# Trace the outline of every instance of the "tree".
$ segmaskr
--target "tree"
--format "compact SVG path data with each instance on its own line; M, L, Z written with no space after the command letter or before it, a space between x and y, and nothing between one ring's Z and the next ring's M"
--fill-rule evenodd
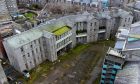
M80 11L80 6L76 5L72 5L74 6L69 6L67 10L68 13L75 13Z
M54 14L62 14L63 12L63 7L60 5L54 5L50 8L50 12L52 12Z

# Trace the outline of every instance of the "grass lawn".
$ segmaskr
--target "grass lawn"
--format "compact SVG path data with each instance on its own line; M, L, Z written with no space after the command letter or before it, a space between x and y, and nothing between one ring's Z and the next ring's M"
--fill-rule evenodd
M35 17L38 16L36 14L31 12L28 12L24 14L26 18L27 18L31 21L35 21Z

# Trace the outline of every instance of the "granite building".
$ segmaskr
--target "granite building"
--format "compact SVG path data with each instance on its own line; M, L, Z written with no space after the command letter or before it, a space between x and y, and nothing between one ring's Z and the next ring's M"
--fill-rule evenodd
M34 28L29 30L5 39L3 43L9 59L11 65L17 70L21 72L25 70L30 70L46 60L49 60L53 62L57 60L58 56L69 50L79 43L87 43L99 40L108 39L110 38L111 32L116 28L117 30L117 27L114 28L114 24L118 26L129 26L131 23L133 18L129 13L119 9L117 12L103 12L102 15L100 13L94 14L90 13L86 13L82 14L65 16L60 18L51 20L41 24L38 26ZM120 17L117 21L119 21L120 22L116 24L116 17Z

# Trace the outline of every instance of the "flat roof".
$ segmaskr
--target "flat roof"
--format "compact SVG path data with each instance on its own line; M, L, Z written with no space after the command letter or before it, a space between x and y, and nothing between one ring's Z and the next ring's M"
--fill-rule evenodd
M14 48L17 48L22 46L28 43L41 37L42 37L42 33L43 35L42 31L41 31L38 29L31 29L33 30L29 30L22 33L14 36L10 38L6 38L6 41L9 45L10 46Z
M125 50L138 49L140 48L140 22L136 22L138 23L134 23L131 27L128 37L126 41L127 41L125 45Z
M124 40L126 40L128 36L129 32L129 29L126 29L122 27L121 26L118 30L118 31L116 35L117 39Z
M123 58L125 58L125 56L124 56L116 49L110 47L107 53L108 54L118 57Z

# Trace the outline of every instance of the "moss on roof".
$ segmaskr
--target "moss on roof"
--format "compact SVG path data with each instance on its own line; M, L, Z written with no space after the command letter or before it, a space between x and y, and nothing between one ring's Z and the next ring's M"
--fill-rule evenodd
M53 34L58 36L61 35L70 30L70 28L66 26L62 27L52 32L53 33L55 33Z

